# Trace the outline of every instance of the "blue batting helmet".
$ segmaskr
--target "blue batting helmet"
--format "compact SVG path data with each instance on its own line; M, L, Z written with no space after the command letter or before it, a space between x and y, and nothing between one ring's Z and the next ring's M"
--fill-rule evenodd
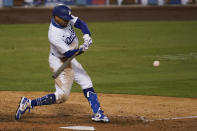
M53 12L53 16L57 16L63 19L64 20L68 20L68 21L72 19L71 13L71 9L68 7L64 5L59 5L55 7L54 6Z

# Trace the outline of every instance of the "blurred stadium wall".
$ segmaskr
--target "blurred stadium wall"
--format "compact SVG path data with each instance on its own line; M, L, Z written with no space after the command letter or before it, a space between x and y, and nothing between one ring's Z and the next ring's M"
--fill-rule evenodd
M197 5L197 0L0 0L0 7L27 7L25 8L32 7L53 7L58 4L65 4L71 6L130 6L143 5L141 6L152 5L158 6L167 5Z
M0 0L1 7L0 10L0 24L20 24L43 23L50 23L52 12L52 7L58 4L65 4L71 6L72 10L72 14L79 17L83 20L88 22L109 21L159 21L168 20L166 21L173 20L197 20L197 4L191 0L185 5L180 4L180 0L171 0L165 1L163 6L154 3L162 0L148 0L147 6L142 4L145 0L123 0L119 1L115 0L24 0Z

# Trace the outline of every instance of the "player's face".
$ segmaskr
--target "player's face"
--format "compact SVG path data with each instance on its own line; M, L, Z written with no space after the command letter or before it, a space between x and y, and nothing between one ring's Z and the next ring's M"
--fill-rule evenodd
M54 18L56 22L60 25L64 27L67 26L67 25L69 21L61 19L60 17L56 16Z

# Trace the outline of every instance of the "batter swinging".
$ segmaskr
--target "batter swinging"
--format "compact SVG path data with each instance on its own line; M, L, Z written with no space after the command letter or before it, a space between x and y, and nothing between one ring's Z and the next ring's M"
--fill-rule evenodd
M77 52L82 53L88 50L89 46L92 44L91 34L86 24L81 20L77 17L71 15L71 9L64 5L57 5L53 10L53 15L49 29L48 33L48 37L50 44L49 64L52 71L55 72L62 64L68 58L72 56ZM31 100L23 96L20 101L19 106L16 113L16 120L20 119L27 109L31 109L36 106L55 104L56 103L58 104L66 101L70 93L72 85L74 80L80 85L84 93L84 95L90 103L93 113L92 120L94 121L109 122L109 119L102 113L104 113L101 109L96 93L94 91L92 82L90 78L79 62L74 58L70 63L68 67L66 67L62 73L55 79L55 85L56 91L52 94L48 94L45 96L35 99ZM75 32L73 26L81 30L83 34L84 43L78 49L78 40Z

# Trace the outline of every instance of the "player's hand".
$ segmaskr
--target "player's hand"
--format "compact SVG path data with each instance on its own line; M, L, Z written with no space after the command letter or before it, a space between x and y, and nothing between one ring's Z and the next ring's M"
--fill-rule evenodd
M84 39L84 43L80 46L80 50L81 48L83 52L88 50L89 46L91 46L93 42L92 41L91 36L90 38L89 34L85 34L83 37Z

